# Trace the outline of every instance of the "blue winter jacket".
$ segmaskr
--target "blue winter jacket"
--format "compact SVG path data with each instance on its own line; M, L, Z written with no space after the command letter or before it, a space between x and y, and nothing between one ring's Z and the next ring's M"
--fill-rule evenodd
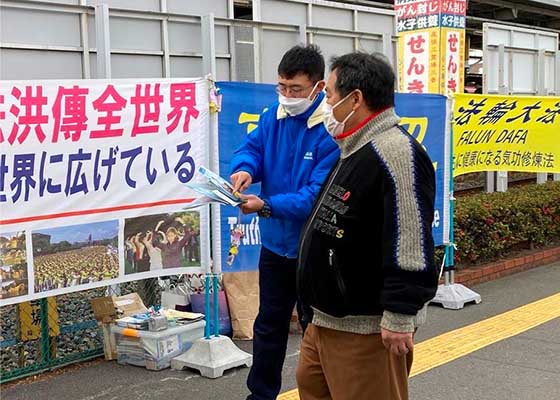
M272 211L272 218L260 218L259 222L263 246L279 255L296 259L299 240L302 228L310 213L315 200L325 179L339 156L339 148L323 126L322 106L325 95L321 92L310 109L302 114L291 117L286 114L282 106L276 103L270 107L260 116L258 127L249 134L240 148L235 152L231 167L232 172L245 171L251 175L254 183L261 183L261 198L269 201Z

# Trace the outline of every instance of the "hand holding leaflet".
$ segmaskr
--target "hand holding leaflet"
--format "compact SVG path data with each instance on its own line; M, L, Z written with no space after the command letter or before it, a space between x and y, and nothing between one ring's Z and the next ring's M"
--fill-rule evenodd
M218 175L206 168L202 166L198 168L198 173L208 180L202 184L189 183L187 186L192 189L204 195L207 202L213 202L227 205L236 206L243 204L246 200L242 199L240 193L235 191L232 185Z

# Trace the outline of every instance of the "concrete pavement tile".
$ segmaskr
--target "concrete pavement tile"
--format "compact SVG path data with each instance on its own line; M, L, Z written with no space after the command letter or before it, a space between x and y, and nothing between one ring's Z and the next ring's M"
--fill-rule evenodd
M560 399L560 373L555 373L523 367L504 364L497 362L477 359L471 356L467 356L455 361L412 378L410 385L410 400L555 400Z

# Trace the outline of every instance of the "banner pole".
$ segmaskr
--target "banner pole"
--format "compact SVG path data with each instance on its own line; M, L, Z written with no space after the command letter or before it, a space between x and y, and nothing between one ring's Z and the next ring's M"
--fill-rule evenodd
M455 207L454 186L454 166L453 160L454 154L453 150L454 144L454 125L453 112L451 115L450 124L449 155L450 172L449 185L449 242L446 247L447 254L446 255L446 276L445 278L446 284L454 284L454 253L455 249L454 236L454 211Z
M225 370L241 366L251 367L252 363L252 355L244 352L237 347L228 336L219 336L219 314L218 277L221 272L221 260L220 231L221 223L219 206L215 205L211 209L212 249L211 247L212 260L206 274L206 321L205 338L194 342L190 350L172 360L172 368L181 370L186 367L199 370L201 375L211 378L216 378L222 376ZM214 16L211 14L202 18L201 25L203 37L203 61L205 71L210 72L212 77L216 77L216 58ZM210 125L211 133L209 163L215 171L219 171L218 115L216 111L211 117ZM214 337L212 337L210 326L210 280L211 276L213 285L214 313Z
M218 274L213 273L213 295L214 301L213 305L214 311L213 309L214 316L213 314L214 320L214 336L217 337L219 336L219 312L218 279Z
M205 329L205 339L210 339L211 334L210 331L210 317L211 319L210 312L210 274L207 270L205 278L205 318L206 322Z
M455 203L456 199L454 195L454 177L453 171L454 167L453 158L454 149L453 133L454 123L453 112L451 111L449 119L446 123L449 124L449 167L450 171L448 188L449 192L449 233L448 242L445 247L444 265L443 269L444 275L444 285L439 285L435 296L430 302L441 304L444 308L457 310L463 308L466 303L473 302L477 304L481 302L481 296L477 293L466 287L460 284L455 284L454 267L455 244L454 231L455 218L454 220ZM451 110L453 110L453 101L451 104Z

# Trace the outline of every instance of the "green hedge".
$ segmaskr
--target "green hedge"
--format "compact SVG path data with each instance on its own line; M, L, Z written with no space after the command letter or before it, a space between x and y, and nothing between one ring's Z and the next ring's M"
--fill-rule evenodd
M489 260L501 257L510 252L523 249L543 246L560 240L560 182L549 182L541 185L530 185L511 189L503 193L480 194L458 198L455 204L455 240L457 247L455 264L466 264Z

